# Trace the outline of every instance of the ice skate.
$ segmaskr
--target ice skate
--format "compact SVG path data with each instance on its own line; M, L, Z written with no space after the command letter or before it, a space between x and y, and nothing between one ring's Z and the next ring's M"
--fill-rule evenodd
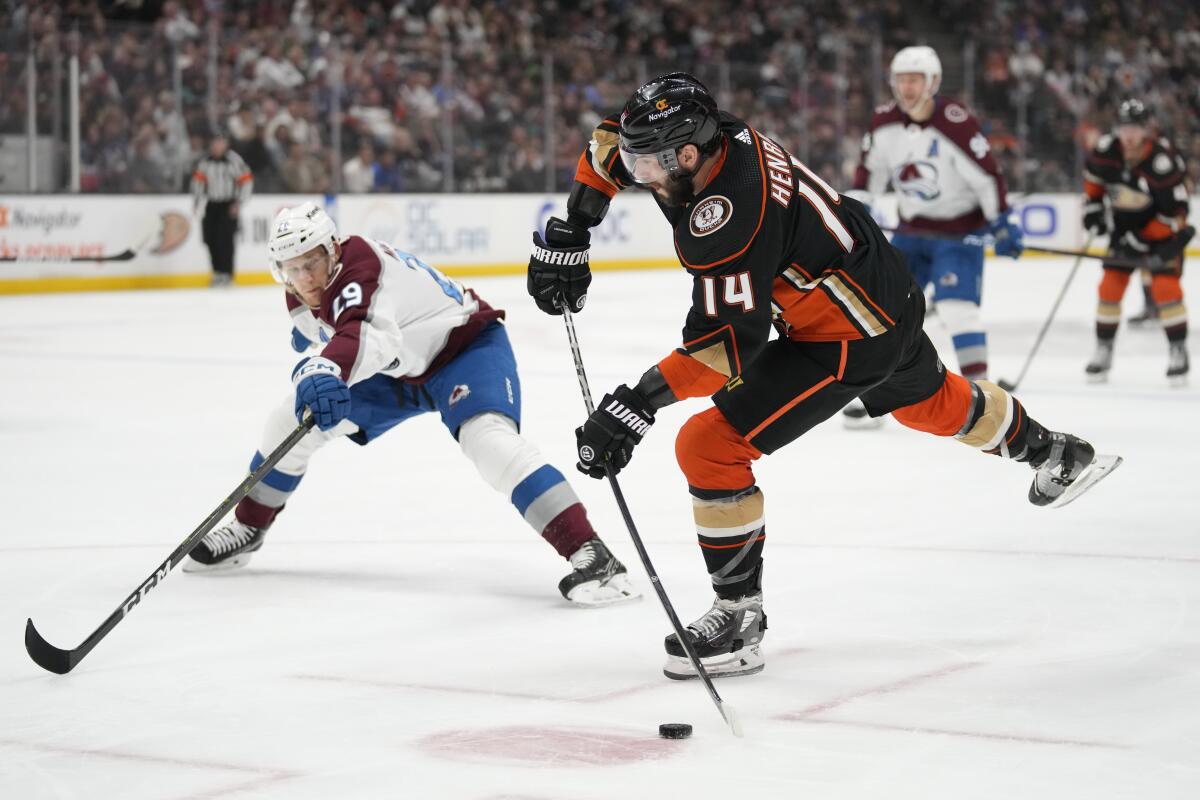
M1148 303L1140 312L1127 318L1127 323L1131 328L1140 329L1156 328L1159 324L1159 319L1156 306Z
M266 529L252 527L233 519L228 523L210 532L190 553L182 568L184 572L209 572L226 571L242 567L249 563L253 553L262 547Z
M1036 505L1051 508L1065 506L1105 477L1119 466L1123 460L1120 456L1097 455L1089 443L1073 435L1054 432L1050 434L1049 450L1046 458L1034 466L1036 473L1028 494L1030 502Z
M575 605L592 608L640 599L641 595L633 586L623 565L597 536L587 541L569 557L573 571L561 580L558 587L564 598Z
M1107 382L1112 363L1113 353L1113 345L1111 341L1098 341L1095 352L1085 369L1086 376L1089 383L1102 383Z
M713 678L755 674L764 670L765 662L759 646L768 625L762 609L762 594L755 594L732 600L717 598L709 611L686 628L696 653L707 673ZM667 635L664 644L669 657L663 671L667 678L683 680L699 677L675 634Z
M1188 384L1189 358L1185 343L1184 341L1170 343L1167 376L1169 384L1173 387L1184 387Z
M863 430L880 428L883 424L883 418L870 416L861 400L855 399L842 410L843 427L849 430Z

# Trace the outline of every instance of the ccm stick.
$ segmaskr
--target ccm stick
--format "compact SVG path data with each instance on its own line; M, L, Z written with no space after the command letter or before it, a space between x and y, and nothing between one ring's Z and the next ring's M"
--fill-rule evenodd
M313 427L314 421L310 415L290 433L286 439L271 453L257 469L243 480L228 496L111 615L77 647L67 650L50 645L38 632L31 618L26 621L25 646L32 660L46 670L59 674L67 674L140 603L148 593L163 581L174 567L196 547L204 536L260 482L267 474Z
M643 565L674 631L685 651L688 658L719 712L735 737L741 737L743 733L739 718L734 708L722 699L696 653L669 599L633 521L632 517L611 465L606 462L605 466L606 474L625 524ZM589 415L594 411L594 405L580 350L571 312L566 303L559 303L567 333L585 406Z

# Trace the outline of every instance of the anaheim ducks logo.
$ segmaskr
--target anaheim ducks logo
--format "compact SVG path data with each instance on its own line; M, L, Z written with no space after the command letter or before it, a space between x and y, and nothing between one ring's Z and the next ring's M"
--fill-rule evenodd
M163 254L173 251L182 245L189 235L191 223L187 217L177 212L170 211L160 214L161 223L158 244L151 250L155 254Z
M732 204L725 196L714 195L705 199L698 203L693 211L689 220L689 229L693 236L702 237L713 233L729 222L732 217Z

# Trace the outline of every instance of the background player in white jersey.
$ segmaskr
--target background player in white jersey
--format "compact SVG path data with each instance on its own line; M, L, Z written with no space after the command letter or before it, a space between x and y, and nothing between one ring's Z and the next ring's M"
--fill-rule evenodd
M942 76L941 62L932 47L916 46L898 50L890 65L890 79L895 101L876 110L863 143L862 158L851 190L846 194L869 205L891 182L898 200L900 229L891 242L903 253L919 287L933 286L933 304L953 341L961 374L972 381L987 378L986 336L980 317L984 255L983 246L959 241L963 235L991 233L996 254L1016 258L1023 251L1021 227L1011 222L1003 177L977 121L961 103L937 96ZM852 404L844 418L849 427L867 427L874 423L859 404Z
M362 446L412 416L435 411L488 484L508 496L525 521L571 563L573 571L558 584L564 598L581 605L604 605L638 597L623 567L593 531L584 508L566 480L520 433L520 386L513 353L498 310L413 255L361 236L338 237L334 221L311 201L277 214L268 243L272 274L287 287L287 304L293 320L293 347L302 352L321 341L321 353L301 360L291 374L296 390L267 420L260 448L250 464L253 470L294 429L297 419L310 410L317 424L237 506L234 520L206 536L185 565L185 571L220 570L243 566L262 545L265 533L298 485L315 450L342 435Z

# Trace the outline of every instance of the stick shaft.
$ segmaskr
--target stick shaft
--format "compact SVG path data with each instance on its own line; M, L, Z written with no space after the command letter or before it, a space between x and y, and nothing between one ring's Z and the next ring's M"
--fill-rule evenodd
M47 670L62 674L70 671L140 603L201 540L225 515L237 505L312 428L314 419L308 415L264 461L256 470L245 478L156 569L152 574L109 615L107 619L78 646L71 650L63 650L47 643L37 631L31 619L26 622L26 648L33 660Z
M685 632L637 530L622 491L610 465L606 464L606 474L621 514L639 557L674 631L701 681L725 722L736 735L741 735L732 713L727 713L726 707ZM585 406L589 415L595 410L570 309L564 303L559 306L562 311L579 383Z
M1082 262L1084 255L1080 254L1076 258L1053 304L1017 377L1011 384L1014 391L1024 378L1049 329L1066 294ZM1092 237L1089 237L1084 246L1085 251L1090 244Z
M1091 236L1082 250L1063 249L1037 245L1025 245L1023 249L1028 252L1034 252L1080 258L1087 258L1101 260L1112 266L1135 269L1156 267L1146 259L1131 259L1090 251ZM960 242L965 244L983 246L992 242L991 237L977 234L959 235L907 230L902 228L886 227L881 226L881 230L888 233L895 233L916 238L944 241Z

